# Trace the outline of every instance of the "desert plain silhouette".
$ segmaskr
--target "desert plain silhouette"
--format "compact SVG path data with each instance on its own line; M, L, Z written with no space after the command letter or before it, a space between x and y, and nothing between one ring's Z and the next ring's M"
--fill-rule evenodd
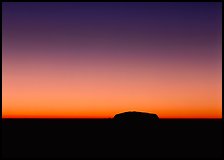
M126 112L116 114L113 118L105 119L3 119L2 138L3 142L2 147L3 158L89 158L147 158L151 159L158 158L179 158L205 158L220 159L222 155L221 134L222 136L221 120L215 119L211 120L207 119L161 119L155 114L144 113L140 112Z

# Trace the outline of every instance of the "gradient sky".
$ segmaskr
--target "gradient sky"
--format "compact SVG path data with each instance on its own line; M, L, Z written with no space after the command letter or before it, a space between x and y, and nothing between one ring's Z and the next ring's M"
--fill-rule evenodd
M222 118L222 112L222 43L222 15L222 3L197 3L107 3L24 3L3 2L3 11L2 37L3 43L3 74L2 91L3 95L2 118L106 118L112 117L117 113L127 111L140 111L156 113L160 118Z

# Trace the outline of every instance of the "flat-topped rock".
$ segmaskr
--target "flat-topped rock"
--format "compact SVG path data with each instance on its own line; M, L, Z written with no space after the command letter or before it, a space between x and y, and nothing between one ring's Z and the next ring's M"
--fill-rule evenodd
M125 112L117 114L114 116L114 120L117 122L119 122L123 124L134 125L136 124L141 125L147 125L149 123L154 122L159 120L159 118L156 114L152 113L141 112L133 111L128 111L130 112Z
M156 120L160 118L156 115L157 114L143 112L131 111L127 112L125 112L117 114L114 116L114 119L143 119Z

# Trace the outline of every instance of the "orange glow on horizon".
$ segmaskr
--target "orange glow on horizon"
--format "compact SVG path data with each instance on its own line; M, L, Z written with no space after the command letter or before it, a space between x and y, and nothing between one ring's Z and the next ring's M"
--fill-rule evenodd
M108 5L98 3L93 5L84 3L48 4L5 3L3 6L2 37L2 118L111 118L118 113L132 111L155 113L161 118L222 118L222 14L221 4L178 4L174 3L168 4L164 3L124 4L123 3ZM58 12L59 7L62 12Z
M142 69L125 68L127 72L116 72L111 69L110 74L103 70L106 66L97 67L93 70L89 71L85 69L79 71L57 70L50 71L42 65L42 68L33 68L31 72L29 68L21 70L9 71L3 70L3 97L2 118L21 118L25 117L30 118L110 118L118 113L128 111L141 111L155 113L161 118L222 118L222 106L221 81L218 76L211 72L213 76L207 77L208 72L200 72L200 75L196 72L181 71L172 69L167 75L168 70L164 68L157 76L154 72L148 74ZM79 74L79 78L75 77ZM218 78L214 79L215 75Z

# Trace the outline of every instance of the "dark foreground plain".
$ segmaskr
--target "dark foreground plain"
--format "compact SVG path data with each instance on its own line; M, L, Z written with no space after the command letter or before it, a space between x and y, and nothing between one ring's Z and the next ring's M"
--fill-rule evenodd
M2 119L2 154L3 158L18 158L22 159L29 158L64 158L62 159L70 158L74 159L79 158L127 158L168 159L173 158L182 159L222 159L222 119L216 119L210 120L202 119L197 120L195 119L187 120L175 119L161 119L155 123L140 126L136 126L119 124L112 119Z

